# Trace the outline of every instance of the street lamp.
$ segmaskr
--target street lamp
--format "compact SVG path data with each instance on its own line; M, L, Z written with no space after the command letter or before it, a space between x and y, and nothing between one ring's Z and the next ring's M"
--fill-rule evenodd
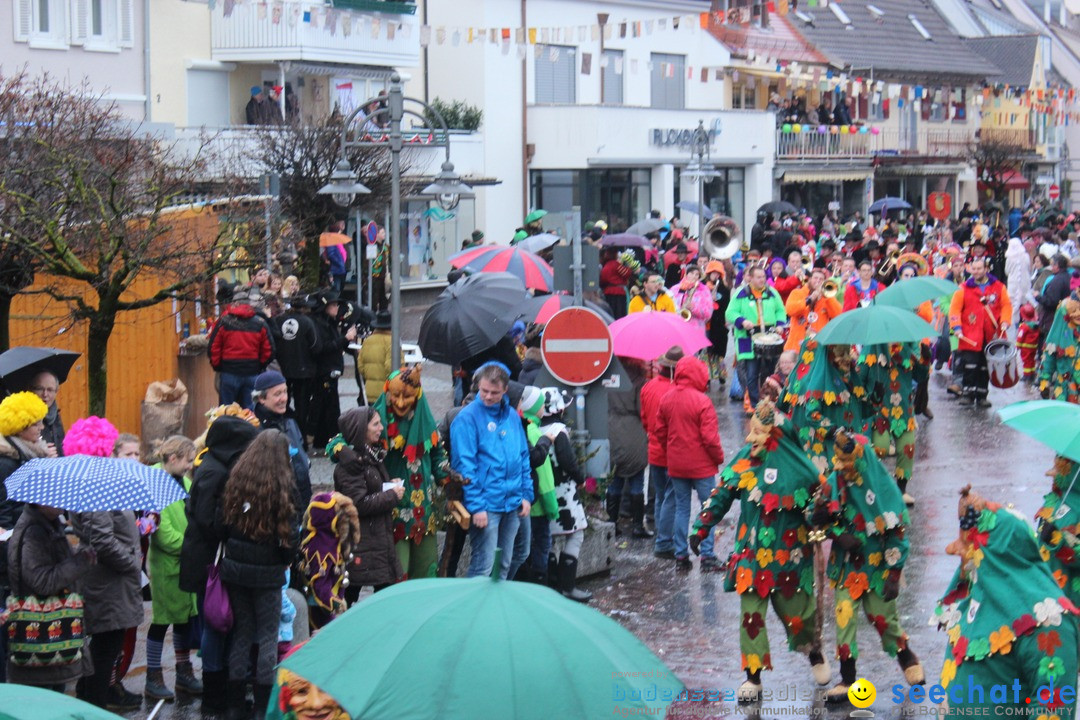
M450 210L457 206L461 198L475 197L471 187L462 182L450 160L449 128L438 110L418 99L404 97L400 74L393 73L387 94L369 99L353 110L343 123L340 144L340 158L328 184L318 192L333 195L336 203L351 204L353 194L370 191L357 181L347 158L348 149L359 147L389 147L391 155L391 220L387 229L390 257L391 287L391 364L395 369L401 365L400 244L401 204L401 168L400 157L403 147L402 121L407 114L429 125L433 117L441 127L433 128L431 144L445 148L445 159L433 183L423 189L422 194L434 197L443 209ZM369 115L362 115L363 122L387 121L386 131L357 133L350 137L349 130L365 108L373 104L381 108ZM406 103L413 105L416 109L407 108Z
M694 129L691 141L692 147L691 160L682 174L686 177L697 180L698 194L698 241L702 241L702 233L706 220L704 216L704 183L720 175L711 163L709 157L710 153L711 139L709 133L704 127L703 120L699 120L699 126Z

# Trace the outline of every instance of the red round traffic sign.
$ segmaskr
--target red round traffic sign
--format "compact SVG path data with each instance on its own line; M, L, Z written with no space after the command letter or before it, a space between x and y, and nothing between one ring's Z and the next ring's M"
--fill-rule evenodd
M1053 184L1049 186L1048 193L1049 198L1055 200L1060 197L1060 189L1057 184Z
M541 347L541 354L546 368L560 382L573 386L587 385L602 377L611 362L613 351L611 334L605 322L596 312L584 307L570 307L556 312L545 326Z

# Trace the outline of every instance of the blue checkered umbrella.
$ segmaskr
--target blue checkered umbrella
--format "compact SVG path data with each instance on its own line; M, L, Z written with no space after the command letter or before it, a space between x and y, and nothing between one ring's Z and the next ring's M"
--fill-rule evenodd
M173 502L187 498L187 493L171 476L162 470L124 459L76 455L68 457L32 459L20 467L5 480L9 499L49 506L75 512L92 512L116 510L161 510Z

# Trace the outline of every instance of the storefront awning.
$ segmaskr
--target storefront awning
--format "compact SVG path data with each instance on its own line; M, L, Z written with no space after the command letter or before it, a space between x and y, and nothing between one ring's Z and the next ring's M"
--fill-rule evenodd
M289 61L287 71L307 75L348 77L360 79L389 80L393 70L389 68L360 65L339 65L327 63L296 61Z
M816 169L782 170L782 183L788 183L839 182L849 180L863 180L873 175L873 168L824 168Z
M1031 186L1029 180L1016 170L1009 170L1002 173L1001 179L1004 183L1004 189L1009 191L1016 190L1022 190L1027 189ZM978 188L983 189L988 186L983 182L979 180Z
M967 165L961 164L926 163L928 164L912 164L882 165L879 170L879 176L943 176L960 175L968 169Z

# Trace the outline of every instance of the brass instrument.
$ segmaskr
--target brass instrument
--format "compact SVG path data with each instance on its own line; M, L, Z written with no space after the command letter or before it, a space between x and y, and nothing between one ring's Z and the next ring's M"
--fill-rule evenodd
M825 298L835 298L839 293L840 286L836 278L831 277L824 281L822 288L822 293Z
M879 277L883 277L889 275L895 268L897 261L901 254L901 250L897 250L892 253L889 256L879 269L877 273Z
M716 215L702 228L701 247L701 252L715 259L723 260L731 258L739 251L741 243L741 231L735 220L727 216L721 215Z
M694 285L689 291L684 292L682 300L678 314L684 322L689 322L692 317L691 309L693 298L698 286Z

